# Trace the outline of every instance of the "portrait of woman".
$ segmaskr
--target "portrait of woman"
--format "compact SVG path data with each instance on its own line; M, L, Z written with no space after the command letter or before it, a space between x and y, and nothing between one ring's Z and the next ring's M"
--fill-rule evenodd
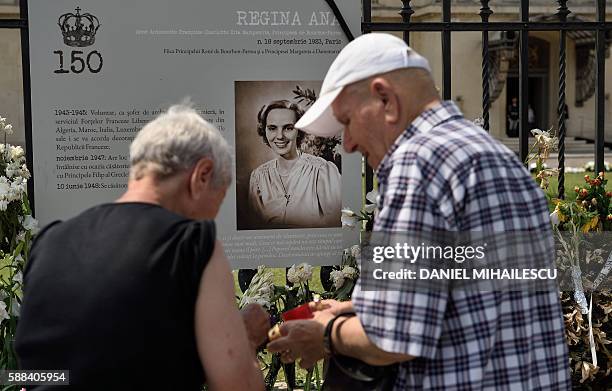
M249 182L248 205L252 220L252 229L340 227L341 205L341 176L335 164L317 156L300 151L300 145L306 135L293 126L304 112L298 105L287 100L275 100L261 107L257 115L257 133L261 138L261 142L273 152L274 158L260 165L251 172Z

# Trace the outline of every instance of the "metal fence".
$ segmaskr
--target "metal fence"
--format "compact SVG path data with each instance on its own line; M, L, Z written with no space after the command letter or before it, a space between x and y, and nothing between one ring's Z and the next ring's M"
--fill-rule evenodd
M485 130L489 130L489 112L491 105L490 87L491 55L489 41L489 31L518 32L519 50L519 154L522 161L526 159L529 150L528 105L528 84L529 78L528 47L530 31L555 31L560 33L559 48L557 114L559 143L558 166L558 192L560 198L564 198L565 188L564 176L565 172L565 151L567 110L566 99L566 40L568 33L579 32L591 32L595 34L595 126L595 172L604 171L605 127L605 69L606 39L612 29L612 23L605 21L606 9L606 0L594 0L596 7L596 21L568 21L568 16L571 12L567 5L567 0L550 1L557 8L557 13L545 19L530 20L528 0L520 0L519 13L519 20L508 22L489 22L494 10L489 6L490 0L481 0L480 22L457 22L451 20L451 0L441 0L441 22L412 22L411 18L415 12L408 0L402 0L403 7L397 10L402 22L372 22L372 0L362 0L363 11L362 32L384 31L403 32L404 40L409 44L410 32L440 32L442 43L442 95L444 99L451 99L451 48L453 32L482 31L482 115ZM368 183L371 188L371 174Z

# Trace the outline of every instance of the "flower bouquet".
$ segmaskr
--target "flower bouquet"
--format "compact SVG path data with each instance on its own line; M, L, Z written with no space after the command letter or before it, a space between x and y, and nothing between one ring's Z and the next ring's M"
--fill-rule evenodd
M27 182L30 177L30 173L26 165L24 150L18 146L12 146L6 143L0 144L0 350L0 369L17 369L17 363L16 357L13 347L13 343L22 301L22 289L23 269L28 258L31 242L38 229L38 222L32 217L26 192ZM6 135L12 134L12 125L6 123L6 118L0 117L0 132L3 132L6 140Z

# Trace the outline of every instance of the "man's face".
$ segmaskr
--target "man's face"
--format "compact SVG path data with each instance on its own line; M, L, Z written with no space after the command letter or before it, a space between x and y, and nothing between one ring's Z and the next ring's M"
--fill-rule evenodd
M383 132L384 120L382 103L368 97L364 91L354 91L349 88L345 88L332 104L332 109L337 120L344 126L343 137L343 145L345 150L350 153L357 151L363 155L371 167L377 168L386 152L385 143L381 136Z

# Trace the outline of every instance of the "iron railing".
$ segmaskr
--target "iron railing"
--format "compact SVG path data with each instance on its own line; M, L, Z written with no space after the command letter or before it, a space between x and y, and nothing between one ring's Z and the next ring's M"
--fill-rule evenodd
M444 99L451 99L451 38L453 32L482 31L482 115L485 130L489 130L489 113L491 105L490 87L491 57L490 59L489 32L494 31L519 31L519 109L520 113L519 128L519 153L521 160L525 161L529 151L528 104L528 80L529 74L528 53L529 31L558 31L560 35L559 46L559 76L557 110L559 144L558 163L559 172L558 181L559 198L564 198L565 188L565 148L567 111L566 96L566 34L571 31L595 32L596 70L596 85L595 89L596 109L594 115L596 120L594 146L595 164L595 172L604 171L605 131L604 125L605 119L605 62L606 40L612 28L612 23L605 20L606 10L606 0L595 0L597 9L595 21L568 21L568 15L572 12L567 6L567 0L551 1L551 5L558 7L555 20L546 21L529 19L529 0L520 0L520 4L517 21L489 22L494 10L489 7L490 0L481 0L480 22L459 22L451 20L451 0L441 0L441 22L415 22L410 19L415 12L410 5L411 0L402 0L402 8L397 10L402 22L372 22L372 7L371 0L362 0L363 11L362 32L367 33L376 31L403 32L404 41L409 42L410 32L440 32L442 36L442 95ZM371 180L367 185L371 188Z

